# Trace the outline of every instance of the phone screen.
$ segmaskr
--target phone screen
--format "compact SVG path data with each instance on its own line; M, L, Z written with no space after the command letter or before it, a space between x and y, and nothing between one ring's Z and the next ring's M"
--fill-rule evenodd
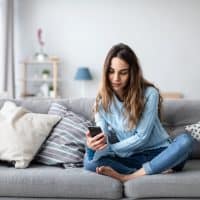
M101 128L98 126L89 126L88 128L90 132L90 135L93 137L97 135L102 132Z

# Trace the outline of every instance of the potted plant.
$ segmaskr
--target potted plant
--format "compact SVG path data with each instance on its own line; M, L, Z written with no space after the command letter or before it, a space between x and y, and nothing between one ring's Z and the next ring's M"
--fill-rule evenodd
M42 72L42 78L45 79L49 78L50 74L50 70L48 69L44 69Z

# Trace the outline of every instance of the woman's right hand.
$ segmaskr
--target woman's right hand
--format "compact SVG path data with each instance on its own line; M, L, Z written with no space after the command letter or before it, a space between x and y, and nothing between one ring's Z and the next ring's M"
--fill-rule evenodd
M104 133L101 133L95 136L96 137L91 137L89 130L87 133L86 131L86 143L89 148L95 151L104 149L107 145L106 141L106 137Z

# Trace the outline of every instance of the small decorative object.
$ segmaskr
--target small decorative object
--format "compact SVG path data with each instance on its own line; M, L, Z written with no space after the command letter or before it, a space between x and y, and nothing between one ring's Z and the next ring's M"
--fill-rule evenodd
M79 67L77 70L76 74L74 79L77 80L84 82L81 84L82 88L82 97L85 97L85 81L93 80L92 79L92 77L88 67Z
M49 87L47 83L43 83L40 88L41 95L44 97L48 97L49 95Z
M194 138L199 141L200 141L200 121L195 124L188 125L185 127L185 131L186 130L191 133L191 134L193 137Z
M46 69L45 68L42 72L42 78L46 80L47 79L49 78L50 74L50 70Z
M37 31L37 37L40 48L40 51L35 54L34 56L37 61L43 61L47 59L48 59L48 55L45 53L44 52L44 47L45 43L42 39L42 30L40 27Z

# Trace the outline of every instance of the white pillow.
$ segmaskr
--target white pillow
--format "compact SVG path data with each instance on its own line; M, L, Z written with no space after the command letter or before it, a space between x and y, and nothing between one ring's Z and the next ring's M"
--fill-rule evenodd
M26 168L32 160L40 147L46 138L49 134L53 126L60 120L60 116L45 114L40 114L32 113L24 108L16 106L13 102L8 101L4 103L4 104L0 112L0 160L10 161L14 161L15 165L15 168Z
M197 140L200 141L200 120L198 123L189 125L186 126L185 129L190 132L193 137Z

